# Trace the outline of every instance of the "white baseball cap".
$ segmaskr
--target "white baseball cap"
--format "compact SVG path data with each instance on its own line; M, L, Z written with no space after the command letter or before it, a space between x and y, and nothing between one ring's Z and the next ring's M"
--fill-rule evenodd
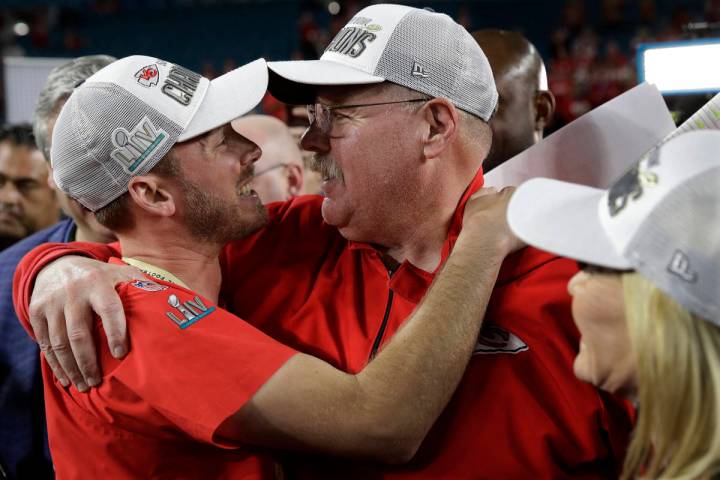
M146 174L160 161L175 143L186 141L227 123L251 110L262 100L267 88L268 75L265 59L259 59L212 80L170 62L147 56L131 56L116 61L96 73L75 89L64 106L54 127L51 151L51 160L55 183L67 194L92 211L97 211L127 191L128 183L132 176Z
M270 73L269 89L273 96L286 103L295 104L309 104L315 102L315 90L318 86L371 84L389 81L433 97L444 97L461 109L488 122L496 108L498 96L489 62L479 45L465 29L446 15L401 5L377 4L360 10L334 38L319 60L268 62Z
M598 189L545 178L532 179L521 185L511 199L508 211L509 225L516 235L529 244L551 252L590 264L623 270L632 269L638 271L685 308L720 326L720 131L695 131L678 136L641 160L607 190Z

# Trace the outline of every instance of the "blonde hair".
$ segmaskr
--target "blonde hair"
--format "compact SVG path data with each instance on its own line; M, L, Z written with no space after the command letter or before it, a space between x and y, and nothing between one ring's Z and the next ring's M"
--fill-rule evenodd
M625 461L622 478L659 478L690 479L707 478L720 472L720 327L691 314L638 273L623 274L623 281L628 327L637 367L638 401L639 405L637 425L633 433Z

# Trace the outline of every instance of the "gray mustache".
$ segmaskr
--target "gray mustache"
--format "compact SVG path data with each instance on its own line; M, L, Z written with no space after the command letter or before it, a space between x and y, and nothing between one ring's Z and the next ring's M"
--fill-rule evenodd
M317 172L325 179L334 179L338 178L344 181L343 172L337 163L329 156L314 155L311 160L310 165L311 169Z

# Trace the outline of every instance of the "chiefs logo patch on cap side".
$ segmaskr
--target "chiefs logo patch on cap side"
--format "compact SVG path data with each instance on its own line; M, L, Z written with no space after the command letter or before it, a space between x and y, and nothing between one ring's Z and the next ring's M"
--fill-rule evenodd
M159 81L159 72L156 64L152 64L144 67L135 74L138 83L145 87L149 87L157 85Z

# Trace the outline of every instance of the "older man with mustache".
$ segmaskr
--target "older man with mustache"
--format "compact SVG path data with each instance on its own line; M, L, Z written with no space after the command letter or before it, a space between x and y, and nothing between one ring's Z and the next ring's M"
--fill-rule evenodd
M131 352L118 362L103 343L100 357L104 373L102 385L88 394L54 381L46 359L43 366L50 448L59 478L94 478L104 474L114 479L165 476L173 478L274 478L275 466L269 453L252 447L292 448L395 462L410 458L455 389L471 353L502 258L518 245L503 219L509 192L481 197L470 203L463 219L468 223L426 299L391 343L360 372L348 374L315 357L300 353L272 339L218 306L221 278L220 253L226 243L241 239L266 224L267 212L251 188L253 168L261 153L257 145L235 132L228 121L247 112L261 100L267 87L267 68L261 59L210 81L182 67L153 57L133 56L116 61L89 78L73 92L56 121L50 155L58 188L80 203L117 236L123 257L110 259L109 264L136 266L145 274L118 286L133 343ZM470 306L451 301L453 294L469 299ZM95 321L97 339L105 336L99 320Z
M461 234L463 211L470 196L482 186L482 162L492 142L488 121L496 108L497 94L486 58L473 38L446 15L395 5L374 5L359 12L338 34L319 61L271 63L270 92L283 101L308 104L311 123L302 146L315 152L324 177L325 198L307 197L271 207L269 225L244 241L230 243L223 252L223 294L230 308L278 340L301 347L349 372L358 372L379 353L421 301L442 262L447 259ZM528 247L510 256L503 265L465 376L448 407L409 463L391 468L304 457L287 458L288 465L302 478L605 478L618 473L630 424L625 404L573 378L572 360L578 347L578 333L571 321L566 281L577 270L574 263ZM89 263L65 259L42 272L36 283L44 289L68 274L63 283L86 286L104 268L86 265L89 273L79 273L76 266ZM49 328L57 330L58 309L65 305L57 291L44 290L33 304L36 331L44 331L44 316L54 319ZM34 271L68 249L40 254L20 283L20 299L25 301ZM74 342L84 372L93 375L92 348ZM92 290L93 299L102 294L105 303L117 305L107 281ZM78 366L65 355L62 359L76 378L81 378ZM100 259L110 253L99 248L86 249ZM75 331L83 321L67 318ZM464 303L462 296L451 295L451 302Z

